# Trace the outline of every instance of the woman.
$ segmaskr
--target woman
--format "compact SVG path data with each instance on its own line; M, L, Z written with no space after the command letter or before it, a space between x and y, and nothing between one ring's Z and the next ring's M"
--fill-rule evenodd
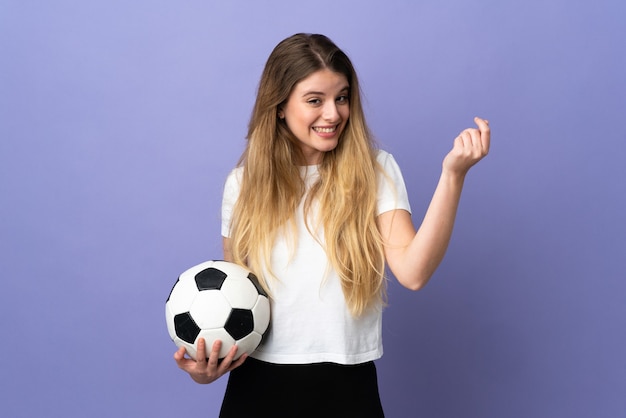
M175 360L197 383L209 383L230 372L221 417L273 416L383 417L373 360L382 357L381 314L385 299L385 271L386 265L401 284L414 291L424 287L440 263L449 243L466 172L489 152L490 130L487 121L476 117L477 128L464 129L454 141L453 148L443 160L440 180L419 231L415 230L401 172L392 156L376 148L365 121L356 73L348 57L324 35L296 34L279 43L270 55L262 75L247 137L248 142L238 167L228 177L224 191L222 229L225 260L245 265L258 275L272 300L272 325L268 336L254 353L245 353L235 361L236 346L218 363L219 341L213 344L207 359L191 360L182 348L175 353ZM206 350L202 340L197 350Z

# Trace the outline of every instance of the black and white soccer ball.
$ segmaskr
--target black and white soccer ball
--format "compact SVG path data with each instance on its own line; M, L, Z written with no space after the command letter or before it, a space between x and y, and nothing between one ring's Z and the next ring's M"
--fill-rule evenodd
M189 356L195 359L203 353L197 353L197 342L200 337L206 340L206 358L209 353L215 340L222 340L222 345L219 355L220 359L225 357L234 344L238 346L236 359L244 353L250 353L257 348L268 328L270 320L270 303L267 295L260 285L255 275L246 269L236 264L224 261L208 261L192 267L182 273L174 285L166 302L165 309L167 326L170 337L178 347L184 346Z

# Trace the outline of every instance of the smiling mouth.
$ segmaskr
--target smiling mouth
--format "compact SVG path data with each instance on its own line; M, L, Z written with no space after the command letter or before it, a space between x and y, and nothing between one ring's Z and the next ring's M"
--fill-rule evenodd
M337 126L332 126L334 127L313 127L313 130L319 133L332 133L336 131L337 130Z

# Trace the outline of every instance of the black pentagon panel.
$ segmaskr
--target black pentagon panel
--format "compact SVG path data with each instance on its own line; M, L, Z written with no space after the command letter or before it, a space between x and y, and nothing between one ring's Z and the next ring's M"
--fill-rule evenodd
M175 332L178 337L184 341L188 343L193 344L196 338L200 332L200 329L191 316L188 311L185 313L179 314L174 317Z
M253 283L257 290L259 294L267 297L267 295L266 293L260 284L258 279L254 274L250 272L248 275L248 279Z
M220 289L227 276L227 274L220 270L212 267L210 267L196 274L195 279L196 284L199 291L207 290Z
M246 309L233 309L224 327L227 332L236 340L238 340L244 337L253 331L254 327L253 311Z

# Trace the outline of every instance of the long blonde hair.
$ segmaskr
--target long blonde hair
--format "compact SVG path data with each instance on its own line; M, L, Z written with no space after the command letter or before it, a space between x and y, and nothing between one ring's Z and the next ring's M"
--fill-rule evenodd
M299 169L302 159L298 142L278 113L297 83L319 69L327 69L344 75L349 83L349 98L350 114L345 128L335 149L325 153L319 167L319 179L307 194L304 207L307 215L314 200L319 204L318 220L324 231L325 250L332 266L338 274L346 302L353 315L358 316L375 303L383 301L385 293L384 258L382 242L376 223L378 166L374 142L365 121L356 73L349 58L327 36L312 34L296 34L280 42L270 54L260 81L256 100L248 129L247 145L239 163L244 167L239 198L234 206L231 228L231 250L234 262L248 266L252 271L261 272L261 265L270 270L271 251L277 234L290 226L295 227L295 213L305 194L305 186ZM267 290L267 278L259 277Z

